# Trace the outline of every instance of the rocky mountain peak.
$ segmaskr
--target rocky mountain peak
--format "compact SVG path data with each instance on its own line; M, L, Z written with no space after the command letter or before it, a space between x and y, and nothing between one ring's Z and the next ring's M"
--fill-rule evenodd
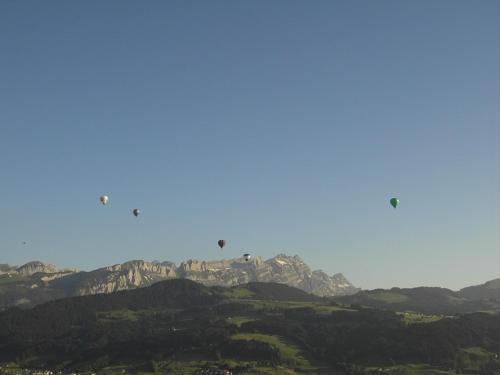
M24 276L29 276L38 273L56 273L60 270L55 266L51 264L46 264L42 262L38 261L33 261L25 264L21 266L16 269L17 273Z
M303 262L303 260L297 255L295 255L291 256L284 253L280 253L278 254L272 258L270 258L270 260L274 260L278 259L292 261Z

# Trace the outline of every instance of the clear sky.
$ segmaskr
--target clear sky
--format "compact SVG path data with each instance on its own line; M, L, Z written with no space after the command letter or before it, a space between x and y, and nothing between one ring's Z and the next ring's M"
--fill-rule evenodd
M138 1L34 1L2 0L0 8L0 263L20 264L35 259L63 266L90 269L133 259L182 261L189 258L206 259L238 257L247 252L267 258L282 252L298 255L313 267L330 273L343 272L355 285L365 288L428 285L458 288L500 277L499 236L499 2L490 0L364 1ZM396 211L387 202L394 195L402 202ZM215 242L222 237L229 243L222 253ZM99 205L100 194L110 195L108 207ZM139 207L143 214L135 219L130 210Z

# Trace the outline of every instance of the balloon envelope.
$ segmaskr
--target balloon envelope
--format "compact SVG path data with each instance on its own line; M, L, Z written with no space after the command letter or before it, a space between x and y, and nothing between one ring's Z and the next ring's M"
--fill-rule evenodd
M220 240L218 241L218 245L221 249L226 245L226 241L224 240Z
M390 199L390 203L395 209L399 204L399 199L397 198L392 198Z
M140 214L140 210L138 209L134 209L133 212L134 216L136 216L136 217Z
M109 197L105 195L104 195L100 197L100 200L103 205L106 205L108 203L109 199Z
M251 257L251 255L249 254L244 254L244 257L245 261L249 261Z

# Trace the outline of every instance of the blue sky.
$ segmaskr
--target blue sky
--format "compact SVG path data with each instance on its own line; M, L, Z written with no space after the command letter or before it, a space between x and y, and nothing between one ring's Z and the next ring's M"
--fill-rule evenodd
M499 237L499 7L497 1L189 1L0 1L0 210L0 262L17 264L36 259L61 265L89 269L133 259L182 261L189 258L210 259L237 257L246 252L266 258L281 252L297 254L313 267L345 274L353 283L364 288L428 285L456 288L500 277ZM102 193L110 195L110 204L103 208L97 200ZM387 202L394 195L402 200L396 211ZM222 253L215 244L220 237L229 244ZM130 210L141 207L142 215L135 219Z

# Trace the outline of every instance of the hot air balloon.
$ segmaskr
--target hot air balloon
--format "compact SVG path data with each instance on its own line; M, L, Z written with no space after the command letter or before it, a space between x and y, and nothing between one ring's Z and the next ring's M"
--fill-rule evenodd
M135 215L137 218L140 213L140 210L136 208L136 209L133 210L134 217Z
M108 203L109 199L109 197L105 195L104 195L100 197L100 202L104 205L106 205Z
M226 245L226 241L224 240L220 240L218 241L218 245L221 249Z
M390 200L390 204L395 208L399 205L399 201L400 202L398 198L391 198Z
M251 255L247 253L248 254L244 254L243 256L246 262L247 260L247 262L251 259Z

